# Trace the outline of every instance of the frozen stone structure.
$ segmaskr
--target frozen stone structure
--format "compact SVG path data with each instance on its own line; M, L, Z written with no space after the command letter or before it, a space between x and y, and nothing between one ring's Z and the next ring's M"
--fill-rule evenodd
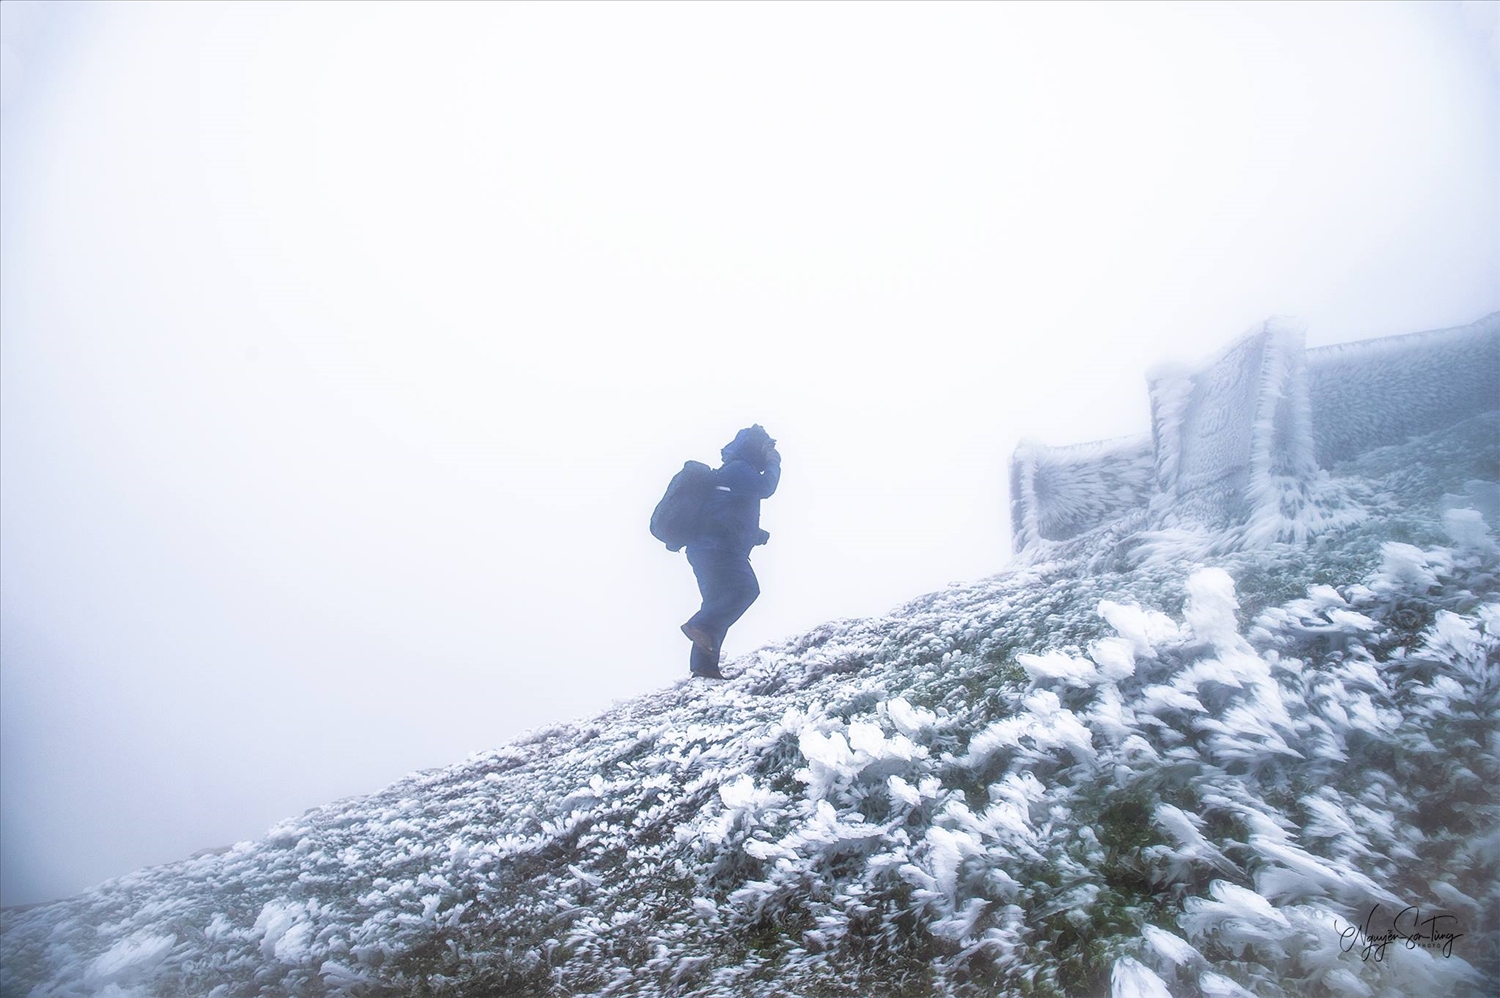
M1306 353L1306 374L1312 402L1311 417L1316 458L1319 465L1327 468L1378 447L1400 443L1409 437L1443 429L1479 413L1500 409L1500 312L1469 326L1319 348Z
M1152 435L1055 448L1023 440L1011 461L1012 546L1019 556L1038 557L1113 525L1209 531L1245 544L1302 539L1343 521L1347 514L1327 475L1339 462L1500 409L1500 312L1470 325L1307 350L1301 325L1285 319L1269 319L1197 369L1161 368L1148 374Z
M1013 538L1018 550L1040 540L1070 540L1118 517L1124 512L1146 506L1154 492L1157 476L1153 440L1148 436L1139 436L1056 448L1023 440L1011 460L1011 495L1022 499L1013 499Z

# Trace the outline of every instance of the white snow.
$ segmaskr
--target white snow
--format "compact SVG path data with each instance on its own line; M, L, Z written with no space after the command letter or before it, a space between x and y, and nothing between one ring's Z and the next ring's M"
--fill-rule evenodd
M1238 607L1233 579L1223 569L1206 569L1193 574L1187 583L1188 603L1184 613L1185 621L1196 639L1207 643L1220 651L1232 651L1241 647L1235 611Z
M1143 936L1156 953L1178 965L1187 965L1200 962L1204 959L1198 951L1179 936L1150 924L1145 924L1142 929Z
M1162 979L1134 958L1126 956L1116 961L1111 976L1111 998L1172 998L1171 993Z
M89 963L84 975L86 982L93 987L103 988L109 985L145 977L167 957L178 940L175 935L165 934L139 933L121 939Z

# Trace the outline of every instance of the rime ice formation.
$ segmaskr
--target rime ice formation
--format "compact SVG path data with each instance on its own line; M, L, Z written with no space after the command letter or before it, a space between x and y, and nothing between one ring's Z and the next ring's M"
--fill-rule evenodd
M1147 504L1154 491L1156 472L1152 442L1148 437L1133 437L1064 447L1052 447L1024 441L1016 451L1011 464L1011 495L1027 498L1014 506L1013 541L1021 549L1041 540L1068 540Z
M0 914L0 994L60 998L220 998L567 995L726 998L949 996L1475 998L1500 992L1500 410L1467 416L1403 443L1370 432L1332 467L1307 471L1309 389L1296 384L1295 331L1272 325L1233 347L1205 371L1157 375L1153 404L1177 412L1178 445L1128 440L1055 452L1031 447L1019 473L1032 492L1059 500L1031 510L1032 556L998 577L928 595L875 619L834 622L727 663L724 685L681 684L435 771L280 822L263 839L130 875L68 900ZM1287 529L1320 501L1325 514L1311 543ZM1271 493L1279 504L1259 537L1247 528ZM1399 361L1414 392L1432 374Z
M1439 430L1500 407L1500 312L1468 326L1308 350L1301 327L1286 320L1268 320L1197 370L1159 370L1148 377L1153 429L1150 441L1124 440L1051 448L1028 441L1016 449L1011 465L1013 546L1024 559L1047 558L1056 545L1122 522L1134 531L1145 527L1208 530L1239 544L1306 538L1356 515L1322 473L1371 450Z
M1315 452L1319 465L1328 468L1377 447L1403 442L1408 437L1438 430L1480 413L1500 407L1500 319L1499 312L1469 326L1308 350L1306 358ZM1370 405L1372 399L1380 399L1386 404Z

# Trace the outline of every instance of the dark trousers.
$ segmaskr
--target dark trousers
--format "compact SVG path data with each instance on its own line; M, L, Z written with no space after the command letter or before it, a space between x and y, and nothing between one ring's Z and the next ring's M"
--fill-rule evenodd
M694 571L702 598L701 609L688 622L711 635L716 648L721 648L729 627L738 620L758 597L760 590L747 553L743 554L730 550L688 546L687 557ZM717 664L717 656L707 655L694 644L691 655L691 668L700 670Z

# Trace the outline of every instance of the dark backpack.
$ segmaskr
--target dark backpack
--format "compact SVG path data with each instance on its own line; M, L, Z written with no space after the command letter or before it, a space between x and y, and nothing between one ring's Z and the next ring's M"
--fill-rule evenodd
M671 480L661 501L657 504L650 521L650 533L666 545L670 551L677 552L697 537L701 528L702 515L708 494L714 489L715 473L708 465L695 461L687 461L681 470Z

